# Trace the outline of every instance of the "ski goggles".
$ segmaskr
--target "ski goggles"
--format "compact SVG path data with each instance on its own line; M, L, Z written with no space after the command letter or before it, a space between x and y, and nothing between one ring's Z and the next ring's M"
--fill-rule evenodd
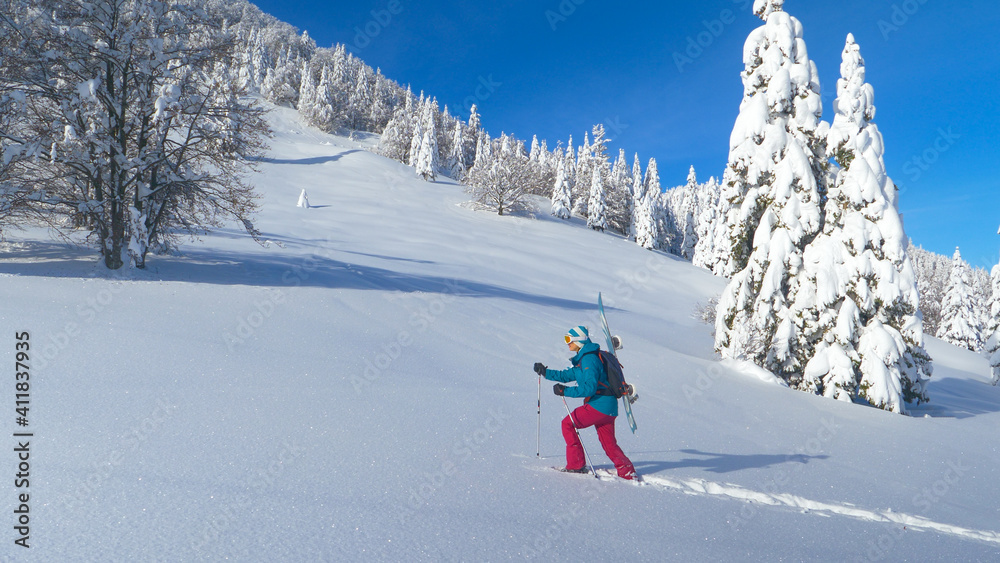
M567 333L564 337L565 343L568 344L572 343L574 341L572 336L568 334Z

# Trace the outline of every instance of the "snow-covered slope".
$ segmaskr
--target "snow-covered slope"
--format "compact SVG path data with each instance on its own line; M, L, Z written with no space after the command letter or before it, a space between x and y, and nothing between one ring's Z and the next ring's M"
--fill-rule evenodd
M93 255L29 231L5 246L0 265L2 356L12 371L16 331L30 331L32 344L30 550L13 544L15 438L7 438L4 559L47 561L132 560L244 560L277 561L582 559L655 561L840 560L995 560L1000 554L997 430L1000 425L1000 390L989 385L985 359L931 339L928 347L936 361L930 404L905 417L790 391L714 359L710 327L695 319L696 307L722 291L724 281L673 257L548 216L504 217L468 209L460 185L419 181L411 169L364 151L361 143L304 129L287 109L271 114L277 137L256 181L264 197L258 225L273 244L260 248L234 228L204 237L122 279L97 267ZM568 364L562 334L577 323L597 328L596 299L602 291L612 331L623 336L622 362L639 391L637 435L618 424L619 441L647 481L642 485L560 474L546 469L564 462L559 422L565 412L547 384L543 390L541 460L535 457L537 379L530 367L536 360L558 368ZM610 467L590 429L583 436L597 466ZM7 435L21 430L10 407L4 420ZM303 187L309 191L310 210L294 206ZM5 403L14 405L13 373L8 373Z

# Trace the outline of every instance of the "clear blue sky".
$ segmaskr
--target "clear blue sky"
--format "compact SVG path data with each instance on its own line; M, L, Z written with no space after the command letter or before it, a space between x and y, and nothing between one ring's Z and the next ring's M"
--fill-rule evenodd
M728 142L741 97L742 48L748 33L762 22L750 13L751 0L664 1L624 3L605 0L496 0L488 3L453 0L352 0L281 2L269 0L256 3L266 12L307 32L323 47L342 42L384 75L434 97L465 118L468 101L476 100L486 128L495 136L504 130L528 141L535 133L552 147L572 134L576 146L594 123L605 123L614 156L623 147L631 159L637 151L643 163L655 156L664 186L683 185L689 165L694 165L701 181L722 174L727 160ZM866 62L868 80L875 87L876 121L885 138L888 173L902 189L900 204L909 237L924 248L950 256L959 245L965 259L987 269L1000 259L1000 180L997 136L1000 132L1000 44L1000 3L990 0L955 3L942 0L786 0L785 10L802 21L809 54L820 69L825 120L832 121L841 53L847 33L854 33Z

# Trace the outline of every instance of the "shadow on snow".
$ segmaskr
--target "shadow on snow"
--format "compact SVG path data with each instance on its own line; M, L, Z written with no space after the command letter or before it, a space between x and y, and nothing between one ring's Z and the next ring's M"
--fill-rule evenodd
M747 455L712 453L704 452L692 449L681 450L682 453L700 457L691 457L677 461L634 462L636 469L641 473L649 474L682 468L701 468L712 473L725 473L749 469L761 469L787 463L796 463L805 464L812 460L819 460L828 459L828 455L782 454L751 454Z
M335 155L295 159L280 159L268 157L264 157L248 159L254 162L269 164L313 165L334 162L346 155L358 152L363 152L359 149L351 149Z
M128 270L121 273L104 270L93 250L60 243L43 243L33 242L14 252L7 252L0 256L0 274L63 278L100 278L271 287L275 288L302 287L446 294L461 297L498 298L574 310L595 310L597 304L523 292L497 285L464 279L405 272L365 265L354 264L319 255L282 254L277 249L266 253L237 253L213 249L209 251L189 251L181 256L158 256L147 270ZM380 260L410 262L405 258L378 256Z

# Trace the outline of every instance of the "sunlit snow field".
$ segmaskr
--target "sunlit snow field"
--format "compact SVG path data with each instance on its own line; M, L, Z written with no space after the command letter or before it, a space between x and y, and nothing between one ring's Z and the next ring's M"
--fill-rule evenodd
M147 271L107 272L92 251L70 246L40 230L12 232L0 247L0 351L8 368L3 425L14 433L14 332L29 331L33 345L31 401L31 549L14 546L14 437L6 438L3 560L45 561L234 560L281 561L417 560L842 561L990 561L1000 557L999 389L990 385L985 358L928 338L935 367L929 403L903 416L790 391L715 358L711 327L697 319L696 310L722 291L725 281L676 258L549 216L543 199L535 216L501 216L471 209L461 187L444 177L434 184L417 179L412 169L364 150L372 141L328 136L302 126L291 110L275 109L271 117L277 136L254 181L263 197L257 224L271 244L262 248L234 226L185 244L174 255L151 257ZM536 458L536 360L560 368L569 364L562 334L579 323L597 330L596 295L602 291L611 329L625 340L620 359L641 397L634 407L639 432L618 424L619 442L646 480L641 485L549 471L564 462L559 422L566 412L548 384L542 388L541 459ZM584 441L598 468L612 467L590 429ZM295 206L303 187L313 208Z

